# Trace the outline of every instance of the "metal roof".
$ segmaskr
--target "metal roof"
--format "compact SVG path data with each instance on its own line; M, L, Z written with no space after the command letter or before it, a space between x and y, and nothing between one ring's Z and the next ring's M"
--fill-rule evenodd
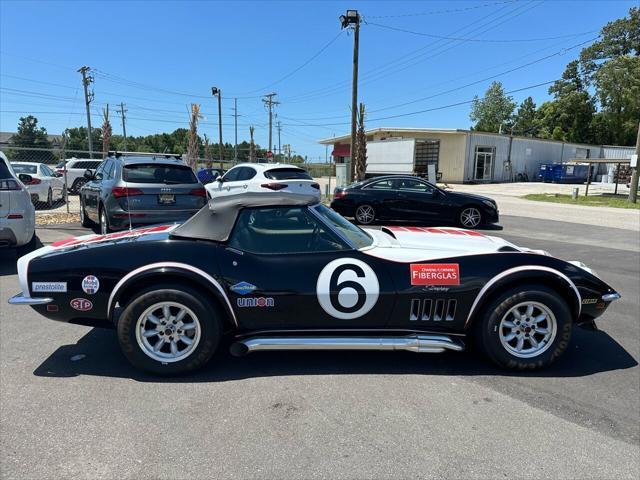
M408 134L417 133L424 133L453 134L468 133L470 130L458 129L425 128L400 128L390 127L388 128L378 128L366 130L364 135L373 135L377 133L382 133L386 132L393 133L404 133ZM332 144L343 141L350 140L351 134L341 136L323 139L317 142L321 144Z

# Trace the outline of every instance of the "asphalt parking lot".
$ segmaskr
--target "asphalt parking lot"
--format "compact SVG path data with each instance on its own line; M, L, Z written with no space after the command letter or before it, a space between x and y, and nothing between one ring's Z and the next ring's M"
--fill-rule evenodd
M269 352L234 358L223 350L205 370L186 378L162 380L133 371L119 350L114 332L47 321L28 308L9 306L5 299L19 291L13 258L0 258L0 470L2 478L408 478L637 478L640 474L640 239L637 231L503 215L503 231L490 232L520 245L546 250L561 258L584 261L624 296L611 307L599 323L599 332L576 329L568 352L552 368L541 372L510 373L498 370L473 353L417 354L406 352Z

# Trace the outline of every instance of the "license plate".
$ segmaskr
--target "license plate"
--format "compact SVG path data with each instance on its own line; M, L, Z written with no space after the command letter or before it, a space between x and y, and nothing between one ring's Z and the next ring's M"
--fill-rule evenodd
M158 202L161 204L171 204L175 203L175 195L173 194L159 194L158 198Z

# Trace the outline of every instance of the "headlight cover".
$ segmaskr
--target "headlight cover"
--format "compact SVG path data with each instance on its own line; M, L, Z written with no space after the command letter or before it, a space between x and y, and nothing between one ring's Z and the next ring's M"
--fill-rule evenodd
M483 203L487 206L492 209L497 209L497 205L492 201L488 200L482 200Z

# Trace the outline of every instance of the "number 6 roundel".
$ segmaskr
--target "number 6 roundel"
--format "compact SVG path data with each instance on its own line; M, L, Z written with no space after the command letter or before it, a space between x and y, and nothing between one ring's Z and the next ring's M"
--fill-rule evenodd
M316 288L318 300L324 311L335 318L344 319L352 319L360 317L370 311L377 301L379 294L379 283L375 272L365 263L359 260L351 258L345 258L332 261L325 266L319 275Z

